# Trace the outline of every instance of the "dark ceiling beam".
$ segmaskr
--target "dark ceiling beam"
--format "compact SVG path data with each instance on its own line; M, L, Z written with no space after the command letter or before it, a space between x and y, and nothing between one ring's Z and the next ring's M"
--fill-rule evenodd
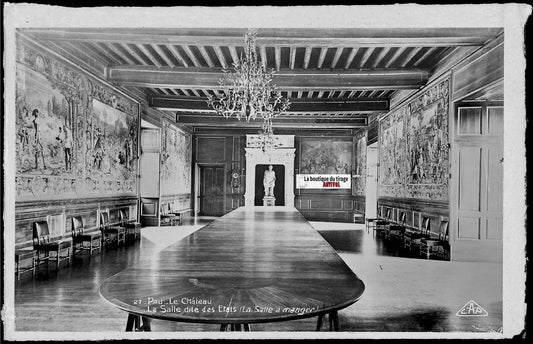
M274 131L277 128L352 128L367 127L367 119L366 116L360 118L343 119L321 118L298 118L293 119L283 118L276 118L273 122ZM263 123L259 120L247 122L244 120L239 121L235 118L224 118L220 116L183 115L177 115L177 123L178 123L188 126L213 126L229 128L254 128L261 129Z
M364 128L277 128L274 135L290 135L313 136L351 136ZM239 136L247 134L255 135L259 134L257 128L226 128L203 126L198 126L191 128L195 135L237 135Z
M105 66L98 63L94 63L94 61L90 59L86 61L79 58L75 55L69 50L56 42L46 42L46 46L57 54L66 58L73 62L77 65L95 74L100 76L105 74Z
M96 55L93 51L85 49L84 48L70 42L64 42L67 47L71 48L71 51L73 51L76 57L80 56L80 59L87 60L91 62L95 61L95 65L100 66L100 69L102 73L104 69L104 67L108 65L108 62L104 59L100 57L96 52Z
M159 45L155 44L151 45L151 46L154 50L165 62L165 63L171 67L174 67L175 65Z
M389 110L389 98L381 99L329 99L325 100L313 99L300 100L296 99L290 99L291 104L287 113L357 113L386 112ZM175 97L153 96L149 98L149 107L156 108L162 110L186 112L201 112L208 113L214 111L207 106L207 98L203 97Z
M152 64L159 68L162 66L147 48L142 44L138 44L137 46L140 50L149 60ZM151 44L146 44L149 45Z
M222 68L227 69L229 65L227 62L226 58L225 58L223 53L221 50L220 46L214 46L213 48L222 67Z
M110 51L121 58L124 61L128 64L135 65L136 63L136 61L135 61L119 50L118 47L114 46L113 43L106 42L108 43L103 43L103 47L105 47Z
M299 91L314 90L334 90L375 89L416 89L425 85L428 79L428 71L420 69L377 70L289 70L276 72L273 76L273 82L282 90L294 90ZM197 88L220 89L219 80L224 77L224 73L219 69L203 68L196 68L141 66L120 66L116 65L107 67L107 81L126 86L149 87L182 88Z
M303 68L306 69L308 69L309 64L311 55L311 47L307 47L305 48L304 63Z
M275 50L275 60L276 70L279 72L281 68L281 51L280 47L276 47Z
M321 47L320 50L320 54L318 59L317 66L318 69L322 68L323 63L325 59L328 49L327 47ZM294 69L292 65L291 69Z
M294 29L289 30L279 29L262 29L258 31L257 45L284 46L290 45L325 47L344 47L423 46L458 46L481 45L489 39L500 33L501 28L426 28L418 29L398 28L392 29L350 29L340 30L330 29L326 30ZM113 29L109 30L89 29L29 29L24 30L40 39L53 40L64 40L158 44L211 45L243 45L243 37L246 30L219 29L215 30L203 29L190 30L184 29L146 29L142 30L128 29Z
M353 48L352 48L349 55L346 60L344 67L344 69L348 69L357 53L359 49L355 47Z
M261 62L265 70L268 70L268 61L267 57L266 48L265 46L261 46L260 49Z
M133 64L147 65L147 64L142 57L131 48L128 44L120 42L119 45L123 47L128 53L136 62Z
M184 67L188 67L188 64L179 51L174 45L168 44L167 47L171 53Z

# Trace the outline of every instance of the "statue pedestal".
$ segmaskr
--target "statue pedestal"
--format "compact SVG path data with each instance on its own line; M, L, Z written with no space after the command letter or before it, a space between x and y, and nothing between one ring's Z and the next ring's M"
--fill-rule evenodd
M263 197L263 206L275 206L275 197L271 196L267 196Z

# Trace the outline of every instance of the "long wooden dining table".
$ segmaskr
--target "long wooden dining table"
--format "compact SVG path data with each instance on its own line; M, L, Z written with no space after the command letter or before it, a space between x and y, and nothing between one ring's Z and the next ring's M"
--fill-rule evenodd
M363 294L366 285L346 264L329 244L294 207L241 207L217 219L188 236L154 255L151 260L129 267L104 281L100 288L100 295L113 305L129 313L125 331L151 331L150 319L160 319L172 321L220 324L220 330L250 331L250 324L276 322L318 316L317 329L321 331L326 314L329 319L329 330L341 330L337 311L355 303Z

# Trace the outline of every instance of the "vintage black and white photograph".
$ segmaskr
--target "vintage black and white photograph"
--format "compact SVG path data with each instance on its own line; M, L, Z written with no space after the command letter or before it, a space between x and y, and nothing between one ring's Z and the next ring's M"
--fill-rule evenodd
M191 338L505 338L524 335L525 323L525 60L523 28L532 8L521 4L424 6L420 5L287 7L97 7L75 8L29 4L6 4L4 106L4 301L2 315L5 338L73 340Z

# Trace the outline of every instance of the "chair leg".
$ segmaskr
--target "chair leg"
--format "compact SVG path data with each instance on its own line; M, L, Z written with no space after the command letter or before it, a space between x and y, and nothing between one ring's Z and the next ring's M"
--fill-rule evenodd
M145 332L151 332L151 323L149 318L147 317L141 317L142 321L142 330Z
M317 322L317 326L316 331L321 331L322 325L324 314L319 314Z
M220 332L232 331L240 331L249 332L250 330L250 325L245 323L241 324L240 323L236 324L230 324L222 323L220 326Z
M328 313L329 331L339 331L340 329L340 324L338 316L338 312L336 310ZM324 317L324 313L320 314L319 314L318 318L316 331L321 331Z
M330 330L339 331L340 329L340 325L337 311L333 311L329 313L330 329Z
M129 313L128 316L126 327L126 332L139 331L150 332L151 330L151 323L149 318L147 317L141 317L141 316Z

